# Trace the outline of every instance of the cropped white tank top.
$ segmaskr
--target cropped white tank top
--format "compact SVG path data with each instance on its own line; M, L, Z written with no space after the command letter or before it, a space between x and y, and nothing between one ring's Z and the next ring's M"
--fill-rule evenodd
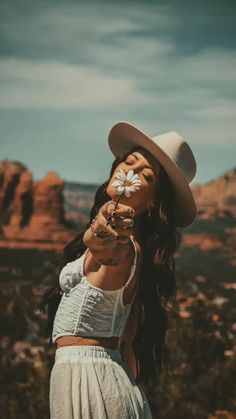
M63 294L54 319L52 335L52 341L55 342L58 337L68 335L92 337L101 337L122 336L131 307L135 296L136 290L133 295L131 302L127 304L123 304L123 292L130 282L134 274L137 260L137 250L133 238L130 236L135 252L134 259L129 277L125 284L121 288L114 290L107 290L99 288L89 283L84 273L84 257L88 249L84 253L84 254L75 260L66 264L62 269L59 276L59 281Z

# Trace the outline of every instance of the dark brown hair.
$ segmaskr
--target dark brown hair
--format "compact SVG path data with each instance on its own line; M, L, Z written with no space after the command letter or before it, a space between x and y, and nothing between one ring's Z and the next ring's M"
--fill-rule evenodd
M139 363L140 369L137 379L148 383L151 378L155 379L165 366L169 365L169 351L166 341L168 326L168 301L175 302L177 289L175 277L175 264L174 255L181 241L181 234L175 225L173 193L171 183L164 169L160 166L158 189L155 208L151 210L149 218L145 211L134 220L138 223L140 234L140 243L142 251L142 266L141 279L136 293L141 306L137 332L133 342L134 353ZM99 186L95 194L95 199L90 214L90 219L84 230L75 236L64 248L61 268L68 262L72 261L81 256L87 248L82 239L85 232L89 227L93 219L103 204L111 199L106 190L110 180L117 166L126 159L129 154L140 147L135 147L119 157L115 158L111 168L109 179ZM55 314L62 295L58 279L57 284L47 289L43 295L39 308L43 311L48 307L48 320L44 336L50 337L49 347L52 343L52 331Z

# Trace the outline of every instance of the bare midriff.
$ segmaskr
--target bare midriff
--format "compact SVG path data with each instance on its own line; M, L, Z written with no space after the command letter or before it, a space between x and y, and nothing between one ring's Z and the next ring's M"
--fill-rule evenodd
M57 348L64 346L77 345L93 345L107 347L113 349L117 349L119 346L119 342L120 338L116 336L112 337L100 337L94 338L78 336L63 336L61 337L60 337L56 340L56 344Z

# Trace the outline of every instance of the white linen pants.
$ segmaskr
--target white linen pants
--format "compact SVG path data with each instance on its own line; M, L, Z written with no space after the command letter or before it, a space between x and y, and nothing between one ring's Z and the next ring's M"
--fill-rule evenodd
M73 345L61 347L56 349L55 358L55 362L51 371L50 380L50 392L49 396L50 408L50 419L152 419L151 411L147 399L141 386L137 384L133 375L123 361L119 349L113 349L90 345Z

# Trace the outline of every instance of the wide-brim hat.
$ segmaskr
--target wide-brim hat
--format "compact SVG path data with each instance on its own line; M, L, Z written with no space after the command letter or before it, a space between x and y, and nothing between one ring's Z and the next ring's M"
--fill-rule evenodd
M164 169L170 180L173 188L174 200L175 225L178 227L186 227L192 224L196 218L197 214L197 207L191 190L189 185L196 173L196 162L192 151L188 143L181 135L174 131L161 134L152 137L145 133L137 127L128 122L120 121L113 126L110 131L108 137L108 143L111 150L115 157L120 157L126 152L137 146L142 147L147 150L157 159Z

